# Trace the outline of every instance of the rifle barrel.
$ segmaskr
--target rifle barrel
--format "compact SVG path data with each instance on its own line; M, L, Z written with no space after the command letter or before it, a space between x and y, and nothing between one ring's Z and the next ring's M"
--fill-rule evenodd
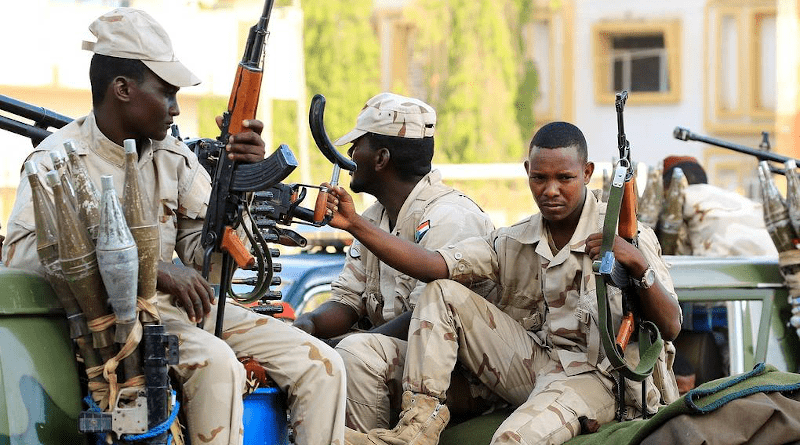
M682 127L674 127L673 136L677 139L687 141L692 140L706 143L756 157L760 160L765 160L783 163L792 158L756 149L726 141L705 136L694 133L687 129ZM800 163L800 159L795 161Z
M8 118L4 116L0 116L0 129L12 132L30 139L34 147L51 134L50 131Z
M31 120L35 122L38 127L50 127L61 128L73 120L73 119L42 107L32 105L12 98L4 95L0 95L0 109Z

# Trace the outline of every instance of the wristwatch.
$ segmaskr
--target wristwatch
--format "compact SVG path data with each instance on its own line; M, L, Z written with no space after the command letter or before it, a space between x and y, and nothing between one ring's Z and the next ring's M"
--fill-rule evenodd
M648 289L655 283L656 277L655 271L652 267L648 266L643 275L641 279L632 279L635 286L644 289Z

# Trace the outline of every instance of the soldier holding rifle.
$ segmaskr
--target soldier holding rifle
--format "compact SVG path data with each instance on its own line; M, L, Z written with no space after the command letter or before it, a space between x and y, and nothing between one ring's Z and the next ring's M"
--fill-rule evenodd
M403 385L403 416L393 430L373 430L365 435L348 430L347 441L357 444L435 444L450 417L444 399L456 361L466 367L489 389L517 408L495 432L492 443L562 443L581 433L584 426L607 423L615 417L614 381L598 340L597 309L592 261L600 254L602 215L606 207L586 188L595 165L587 160L587 146L581 130L569 123L557 122L543 126L532 139L525 165L531 192L541 212L512 226L496 230L488 236L468 239L433 252L383 232L355 213L351 197L340 187L333 187L328 206L335 212L330 225L347 230L390 266L428 283L412 315ZM651 229L641 228L638 248L617 236L613 246L615 257L640 284L636 291L643 316L658 326L666 340L674 339L680 329L680 310L667 269L660 257L658 243ZM493 304L468 289L463 284L488 277L499 285L498 303ZM628 387L628 415L633 416L641 411L641 385ZM660 402L659 384L648 377L646 396L650 411ZM622 313L618 289L611 308L618 324Z
M62 148L63 142L73 139L93 181L99 185L101 175L113 175L116 190L122 190L124 156L123 139L136 139L142 184L157 212L161 248L157 279L157 292L152 300L168 333L180 337L180 363L173 369L183 386L183 403L192 444L240 444L242 439L242 397L245 386L245 370L237 358L251 357L258 361L288 397L297 444L342 444L344 431L345 380L342 360L336 352L319 340L280 321L231 304L225 312L223 339L213 336L216 308L213 290L196 270L202 263L201 231L211 189L210 176L200 165L195 155L180 141L167 134L174 117L180 114L176 96L180 87L196 85L200 82L174 55L169 37L161 26L143 11L120 7L101 16L89 27L98 40L83 45L94 53L90 69L94 111L50 135L29 157L43 173L53 168L47 151ZM39 270L34 231L34 219L27 177L22 177L2 254L8 266ZM264 144L260 136L262 123L253 119L244 123L246 130L231 137L226 154L240 162L256 162L264 159ZM176 265L171 261L175 252L188 267ZM205 320L203 330L195 323Z

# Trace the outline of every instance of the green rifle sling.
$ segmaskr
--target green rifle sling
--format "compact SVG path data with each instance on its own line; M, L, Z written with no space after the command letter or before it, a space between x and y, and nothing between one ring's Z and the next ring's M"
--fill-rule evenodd
M624 357L624 353L616 347L607 287L611 278L601 273L596 273L596 289L598 304L599 326L600 335L604 351L614 370L618 371L624 377L634 381L641 382L651 374L663 346L663 340L657 327L652 322L643 320L638 323L638 339L640 358L638 365L634 368L628 365ZM620 175L615 175L611 185L604 222L600 257L603 258L607 252L612 252L623 194L624 180L617 180Z

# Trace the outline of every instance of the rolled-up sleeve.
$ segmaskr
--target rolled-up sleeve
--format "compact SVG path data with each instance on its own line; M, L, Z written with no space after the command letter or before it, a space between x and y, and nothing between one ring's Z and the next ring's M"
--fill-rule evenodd
M491 235L490 237L473 237L445 247L436 251L444 258L447 265L450 279L454 280L467 285L487 279L498 282L498 258L493 246Z

